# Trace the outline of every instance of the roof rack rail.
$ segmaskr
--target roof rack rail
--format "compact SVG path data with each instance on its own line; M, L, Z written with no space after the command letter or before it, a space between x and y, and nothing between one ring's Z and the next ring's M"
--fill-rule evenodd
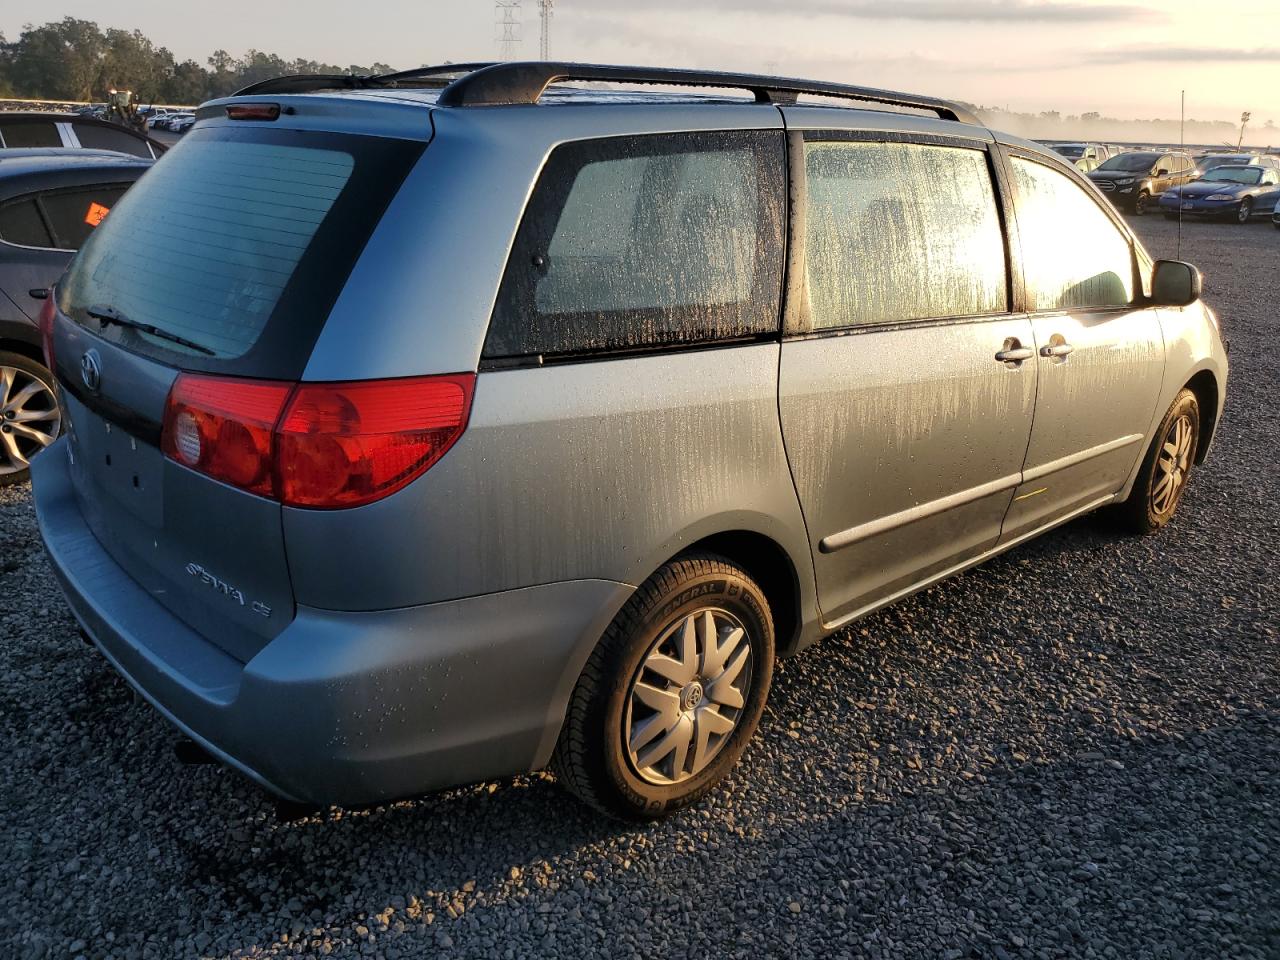
M467 74L494 65L492 61L432 65L380 75L336 74L310 74L281 76L257 82L235 92L232 96L287 94L297 94L329 89L350 90L396 87L405 81L429 81L433 78L439 78L439 85L445 85L459 74Z
M565 81L605 81L623 83L744 89L754 94L757 102L781 104L793 103L803 94L847 99L931 111L943 119L973 124L981 123L969 110L955 103L930 97L842 84L728 72L556 62L529 61L499 63L479 68L454 81L443 90L437 102L443 107L536 104L550 84Z

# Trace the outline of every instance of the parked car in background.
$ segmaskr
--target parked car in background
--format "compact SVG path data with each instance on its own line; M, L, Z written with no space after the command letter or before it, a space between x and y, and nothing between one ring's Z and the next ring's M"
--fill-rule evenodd
M1238 153L1204 154L1196 159L1197 167L1202 175L1219 166L1238 166L1243 165L1260 166L1270 169L1280 170L1280 158L1273 156L1248 152Z
M285 78L203 106L200 126L121 202L77 256L41 319L72 427L32 465L36 510L52 566L82 626L112 665L201 747L289 799L319 804L376 802L552 765L562 786L611 815L650 820L704 797L737 762L765 708L776 656L790 654L874 610L1105 504L1129 530L1151 534L1173 516L1194 466L1206 457L1226 392L1227 356L1191 264L1152 260L1115 210L1058 154L988 129L962 106L933 98L778 78L627 67L520 63L423 68L386 78ZM652 84L746 89L738 101L651 91ZM549 87L564 79L631 83L622 91ZM857 109L795 103L798 93L852 99ZM934 117L868 109L868 102L933 112Z
M1110 148L1106 145L1098 143L1052 143L1052 149L1070 161L1081 172L1086 173L1098 167L1101 163L1110 158L1112 154Z
M0 149L64 147L114 151L153 160L164 152L166 146L141 133L120 125L86 115L49 112L0 112Z
M1213 167L1199 179L1183 186L1170 189L1161 198L1159 203L1167 218L1176 219L1180 214L1234 219L1238 223L1247 223L1252 217L1273 215L1280 197L1280 170L1257 165L1219 165Z
M170 119L166 127L167 130L177 133L184 133L193 126L196 120L195 114L180 114Z
M1088 174L1089 179L1119 208L1140 215L1145 213L1151 200L1159 197L1168 189L1194 180L1197 174L1195 165L1188 155L1178 152L1132 151L1110 158Z
M61 424L51 376L43 361L36 322L42 302L31 293L43 293L56 282L74 253L103 220L128 188L151 166L152 161L112 152L62 148L34 149L15 148L0 153L0 486L26 479L30 457L57 438Z

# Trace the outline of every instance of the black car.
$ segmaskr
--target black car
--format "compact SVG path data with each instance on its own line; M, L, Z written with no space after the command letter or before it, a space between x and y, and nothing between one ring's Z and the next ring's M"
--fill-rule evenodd
M52 112L16 112L0 112L0 148L46 148L55 147L80 148L118 152L148 159L158 158L166 149L165 145L135 130L88 115Z
M1196 167L1189 155L1178 152L1135 151L1120 154L1109 159L1087 174L1090 180L1104 192L1117 208L1142 216L1149 209L1151 201L1157 199L1168 189L1193 181L1198 176Z
M154 162L116 152L60 148L0 150L0 486L26 480L28 459L59 436L61 422L49 372L44 365L37 322L43 301L32 294L44 292L58 280L72 256L125 192Z

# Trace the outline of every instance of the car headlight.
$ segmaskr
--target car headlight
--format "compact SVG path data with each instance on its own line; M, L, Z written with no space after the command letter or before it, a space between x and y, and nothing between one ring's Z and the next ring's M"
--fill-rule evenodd
M1205 197L1206 200L1213 201L1228 201L1236 199L1235 195L1223 194L1212 194Z

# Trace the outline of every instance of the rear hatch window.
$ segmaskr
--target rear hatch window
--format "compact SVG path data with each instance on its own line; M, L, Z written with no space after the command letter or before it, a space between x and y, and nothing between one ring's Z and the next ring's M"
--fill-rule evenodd
M298 379L328 313L376 223L425 145L419 142L284 129L217 127L193 130L118 203L83 248L59 291L59 307L65 315L126 349L183 369L282 379ZM117 325L92 316L106 312L128 321Z

